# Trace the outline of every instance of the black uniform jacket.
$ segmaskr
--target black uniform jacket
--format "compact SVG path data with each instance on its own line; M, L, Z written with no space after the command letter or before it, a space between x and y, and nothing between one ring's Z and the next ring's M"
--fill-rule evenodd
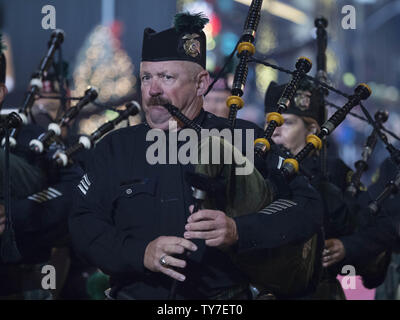
M46 176L45 183L42 188L35 193L21 199L11 199L11 212L17 246L22 257L22 263L42 263L49 259L52 247L64 242L68 236L68 216L71 211L72 201L72 191L76 186L83 174L82 168L78 165L71 165L65 168L58 168L51 164L54 150L37 155L29 149L29 142L37 137L45 131L42 128L33 124L30 124L22 126L17 138L17 148L11 152L25 159L31 164L43 169ZM83 158L83 153L76 158Z
M76 190L76 204L70 218L70 232L76 250L90 262L111 276L113 284L120 287L122 292L136 299L167 299L172 280L160 273L152 273L144 267L143 260L146 247L149 242L160 236L175 236L182 237L189 212L189 207L193 202L190 186L185 182L185 172L194 169L192 165L173 164L151 165L146 159L146 150L154 141L146 141L146 135L150 129L146 123L132 127L118 130L110 134L98 143L86 168L86 172ZM240 239L234 249L239 252L249 250L272 248L291 242L308 239L322 224L320 199L317 192L300 176L291 183L298 194L291 197L293 204L277 206L266 213L255 213L235 218ZM244 276L232 263L229 257L222 251L216 248L206 247L200 257L187 257L188 264L184 271L187 280L177 288L177 298L192 299L211 297L222 289L244 282ZM228 128L228 122L209 113L202 111L194 121L204 128ZM235 127L255 129L255 137L263 132L252 123L238 120ZM281 160L278 156L272 153L268 157L268 165L276 168Z

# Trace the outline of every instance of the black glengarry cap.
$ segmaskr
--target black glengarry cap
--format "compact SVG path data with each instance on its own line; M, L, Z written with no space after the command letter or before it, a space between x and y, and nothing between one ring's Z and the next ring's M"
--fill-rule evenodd
M160 32L157 32L150 28L144 29L142 53L142 61L161 61L178 60L195 62L200 65L205 69L206 67L206 38L205 34L202 30L209 20L201 13L196 14L184 13L175 14L174 23L174 27Z

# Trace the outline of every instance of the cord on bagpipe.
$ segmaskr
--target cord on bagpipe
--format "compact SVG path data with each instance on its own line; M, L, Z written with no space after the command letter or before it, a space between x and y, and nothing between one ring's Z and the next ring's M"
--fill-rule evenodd
M126 120L130 116L135 116L140 112L141 108L139 104L135 101L129 101L125 106L125 110L117 111L119 113L116 118L107 122L102 125L95 131L88 136L84 135L80 136L77 142L65 150L58 150L53 156L53 160L57 166L62 167L67 166L70 162L73 155L80 151L84 149L88 150L93 148L96 142L100 139L107 133L114 129L121 121Z
M42 81L44 75L48 70L52 64L55 53L60 47L64 40L64 31L57 29L52 32L50 40L48 44L49 49L44 57L39 64L38 71L34 73L31 79L30 84L30 91L26 95L22 107L19 108L18 112L19 116L23 119L23 123L26 124L28 123L28 116L30 113L36 97L40 92L43 86ZM10 147L14 148L17 144L17 138L19 131L20 127L12 129L9 137L10 141ZM3 138L2 144L4 144L4 140Z

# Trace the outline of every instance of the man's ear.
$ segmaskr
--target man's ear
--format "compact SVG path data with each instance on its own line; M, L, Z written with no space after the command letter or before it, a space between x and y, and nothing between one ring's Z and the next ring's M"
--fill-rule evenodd
M210 83L210 76L208 72L209 71L203 70L197 75L197 96L203 96L206 92Z
M0 84L0 103L2 103L6 96L8 92L8 90L6 86L4 85L6 84Z

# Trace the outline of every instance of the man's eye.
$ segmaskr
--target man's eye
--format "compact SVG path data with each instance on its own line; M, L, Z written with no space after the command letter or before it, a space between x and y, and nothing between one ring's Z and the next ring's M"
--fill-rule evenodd
M173 76L168 75L164 75L164 78L168 80L173 79Z
M142 76L141 80L143 81L151 79L149 78L151 77L147 75L143 75L145 76Z

